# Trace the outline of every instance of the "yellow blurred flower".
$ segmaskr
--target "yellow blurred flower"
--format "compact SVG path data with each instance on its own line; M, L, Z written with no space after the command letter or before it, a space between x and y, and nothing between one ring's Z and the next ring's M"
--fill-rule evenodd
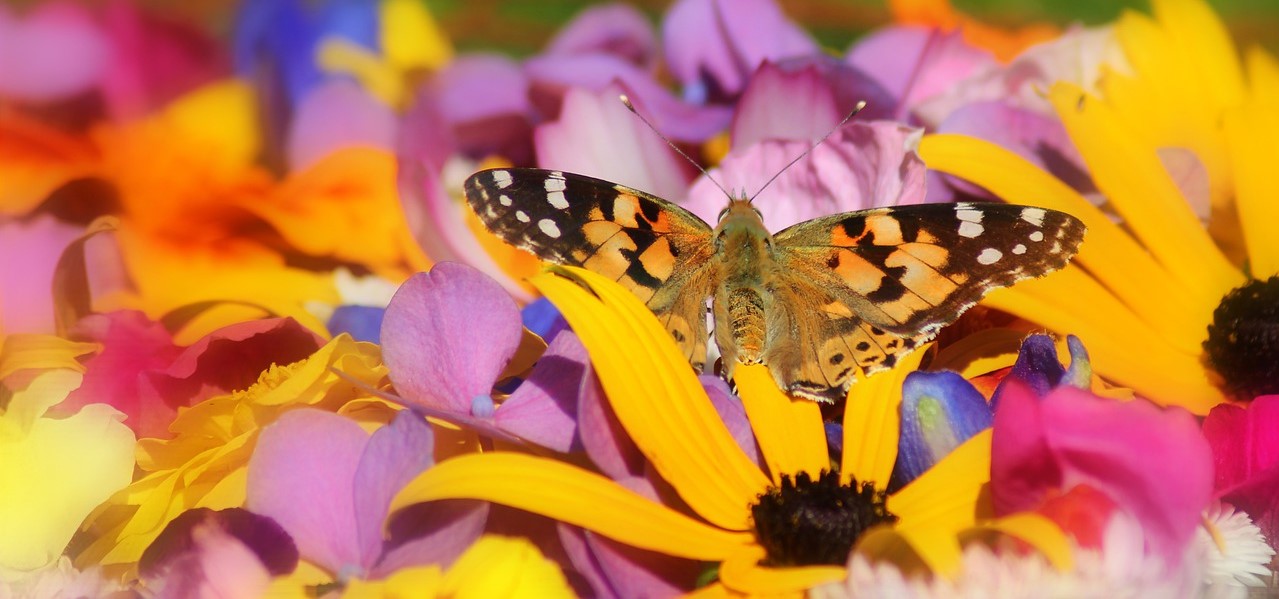
M130 482L134 467L135 438L131 430L122 423L123 415L106 404L89 404L73 415L57 419L45 417L45 411L59 403L82 382L82 371L74 359L92 346L41 336L11 336L0 340L0 375L10 398L0 412L0 532L0 581L10 582L56 563L77 529L94 508Z
M380 6L380 39L382 51L380 55L358 44L336 37L323 40L319 46L317 60L321 67L330 72L351 75L373 95L392 107L403 107L409 99L414 81L411 75L419 71L439 69L453 57L453 50L450 42L423 3L418 0L384 0Z
M532 543L525 539L490 535L479 538L446 572L436 566L406 568L381 581L353 581L346 587L342 596L351 599L378 597L389 599L405 599L423 597L448 597L458 599L480 599L492 597L515 599L566 598L575 596L557 565L543 556Z
M309 407L339 412L370 428L387 423L397 410L380 399L372 398L332 371L338 370L355 380L374 388L384 385L386 372L377 346L340 335L309 357L293 364L273 366L262 374L257 383L247 389L209 399L180 412L171 427L173 439L141 439L138 449L138 466L142 474L133 484L116 494L91 520L90 534L95 540L76 557L78 564L131 565L172 519L187 509L202 507L217 509L243 506L245 499L247 466L260 430L291 408Z
M1205 335L1224 296L1253 277L1263 279L1279 272L1278 183L1272 175L1279 144L1279 71L1273 58L1256 48L1248 53L1247 80L1224 26L1202 0L1154 0L1155 18L1128 12L1117 23L1114 34L1124 50L1131 73L1105 72L1096 97L1071 84L1057 83L1047 94L1107 203L1121 219L1119 223L1058 180L994 144L956 135L927 136L919 150L929 167L973 182L1012 202L1031 203L1072 213L1085 221L1090 231L1076 260L1057 275L991 293L985 303L1058 331L1078 335L1089 348L1096 373L1158 403L1182 406L1201 415L1225 399L1219 377L1206 366ZM1163 148L1191 149L1208 174L1211 217L1205 229L1158 155Z
M919 363L925 351L914 352L899 368L857 383L847 402L843 459L831 467L819 405L805 400L792 400L780 392L764 367L739 365L735 380L765 463L761 469L735 444L683 356L653 315L630 293L612 281L588 271L568 268L535 277L532 283L560 309L586 347L619 422L656 469L694 512L694 517L634 493L608 478L556 460L511 452L491 452L444 460L408 484L392 502L392 511L417 502L449 498L483 499L523 509L582 527L625 544L670 555L719 564L719 578L730 590L751 593L791 593L845 576L844 564L851 546L838 547L841 540L803 536L785 514L768 512L777 496L785 509L791 493L842 497L839 507L824 504L840 521L853 529L845 544L860 536L879 555L901 549L903 540L930 568L943 573L956 569L960 554L959 533L978 524L980 493L989 476L989 431L976 435L914 481L889 495L885 491L897 454L902 378ZM776 532L833 555L831 560L808 560L779 547L786 544L768 526L782 520ZM1070 562L1063 535L1057 532L1036 539L1060 565ZM1014 534L1029 525L1042 534L1042 521L1023 518L994 526Z

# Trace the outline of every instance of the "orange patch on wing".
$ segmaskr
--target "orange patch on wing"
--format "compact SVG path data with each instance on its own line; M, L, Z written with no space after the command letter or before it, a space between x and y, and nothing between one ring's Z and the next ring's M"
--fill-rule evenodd
M663 282L669 279L674 270L676 257L672 254L668 238L660 237L643 252L638 258L641 265L651 276Z
M937 259L944 263L949 253L945 249L934 246L923 246L923 248L913 248L908 252L904 247L890 254L885 260L885 264L890 267L903 267L907 270L900 279L904 287L918 295L927 304L938 305L945 301L958 287L954 282L938 273L936 269ZM921 253L927 257L921 259ZM918 244L906 244L909 246Z
M583 266L595 272L614 280L621 279L630 263L619 253L624 249L634 251L637 247L628 235L618 234L618 224L602 221L588 224L582 229L591 245L597 246L595 253L584 262Z
M624 227L630 228L634 228L638 227L638 219L640 215L639 199L635 196L630 194L623 194L616 197L613 203L613 208L610 220Z
M856 292L865 295L879 289L884 271L874 264L854 252L845 250L839 252L839 263L834 269L837 275L852 289Z
M904 243L900 223L898 218L884 214L877 214L866 217L866 229L873 233L874 245L880 246L889 245L899 245Z

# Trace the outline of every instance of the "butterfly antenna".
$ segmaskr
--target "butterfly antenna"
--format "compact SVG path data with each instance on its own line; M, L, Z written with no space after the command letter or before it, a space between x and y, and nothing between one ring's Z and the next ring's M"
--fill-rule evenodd
M626 94L620 94L619 98L623 105L634 114L646 125L661 139L665 142L675 151L684 158L697 169L730 199L734 197L698 163L669 139L656 129L654 125L638 112L629 99Z
M865 107L866 101L859 101L855 107L833 128L800 155L794 159L770 178L754 195L750 196L749 201L751 202L792 166L804 158L850 120Z

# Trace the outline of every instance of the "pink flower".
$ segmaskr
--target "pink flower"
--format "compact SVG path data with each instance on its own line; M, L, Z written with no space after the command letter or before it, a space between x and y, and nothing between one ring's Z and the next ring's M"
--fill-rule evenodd
M1211 409L1203 424L1203 432L1212 448L1212 454L1216 469L1214 492L1220 499L1248 513L1272 545L1279 541L1279 395L1259 396L1244 407L1231 404L1221 404Z

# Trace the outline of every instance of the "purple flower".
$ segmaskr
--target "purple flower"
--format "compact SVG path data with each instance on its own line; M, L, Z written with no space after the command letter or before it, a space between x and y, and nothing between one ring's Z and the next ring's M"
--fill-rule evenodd
M138 575L153 596L161 598L197 597L242 597L259 596L267 591L271 578L287 575L295 570L299 559L298 550L289 535L272 519L238 508L216 511L205 508L195 508L183 512L171 521L142 554L138 564Z
M389 526L390 539L385 541L383 531L391 498L407 482L433 464L434 434L422 417L406 409L371 435L353 420L331 412L304 408L288 412L261 432L248 468L246 505L251 511L273 518L293 538L303 559L326 570L340 581L350 578L379 579L404 566L451 562L482 532L487 512L487 503L470 503L462 509L441 508L439 514L419 513L397 517ZM424 537L405 534L410 527L413 531L430 530ZM422 521L433 516L435 521L427 527Z
M600 53L612 55L645 69L652 69L655 65L658 53L656 35L644 14L629 4L611 3L586 7L563 27L548 44L545 53L549 55L574 55Z

